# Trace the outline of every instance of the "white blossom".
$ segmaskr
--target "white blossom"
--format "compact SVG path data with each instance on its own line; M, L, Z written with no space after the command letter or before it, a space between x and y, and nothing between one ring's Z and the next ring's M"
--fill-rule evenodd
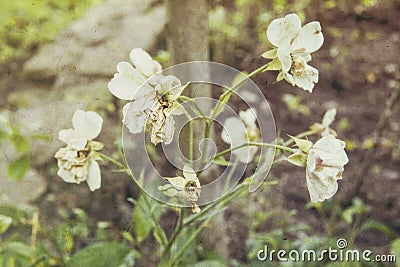
M184 166L183 171L183 177L179 176L170 178L165 178L171 185L172 187L168 186L160 187L159 189L164 191L168 196L175 197L173 196L181 197L185 197L191 204L193 213L197 213L200 212L200 209L196 203L200 196L201 191L201 187L200 182L194 170L188 166Z
M131 51L130 58L134 66L126 62L120 62L117 66L118 71L108 85L110 92L120 99L133 101L124 106L123 111L123 122L131 133L138 133L144 131L150 132L151 142L156 145L161 142L168 144L172 142L175 127L174 123L173 115L181 115L184 111L182 107L176 100L182 92L184 88L178 78L172 75L166 76L158 74L161 70L161 66L157 61L153 60L149 54L139 47Z
M221 134L221 137L224 142L230 144L232 148L240 146L250 142L255 142L259 140L260 134L259 130L256 124L256 111L253 109L248 109L245 111L240 111L239 114L240 119L236 117L231 117L227 119L223 124L224 128ZM258 146L245 146L238 149L233 150L231 153L238 157L239 161L243 163L247 163L251 162L258 149Z
M335 138L333 135L328 135L323 137L314 144L308 152L306 167L306 176L307 184L310 196L312 202L316 202L323 201L332 197L338 191L338 184L337 180L342 178L344 167L349 161L345 151L345 142Z
M278 80L284 79L294 86L295 85L307 91L312 92L314 84L318 82L318 70L307 64L311 59L311 53L317 51L322 45L324 40L320 23L316 21L311 22L302 27L300 19L296 14L290 14L282 18L276 19L272 21L267 30L267 37L271 44L277 48L276 54L269 51L265 53L267 58L277 58L280 63ZM275 56L270 57L273 53Z
M55 157L58 161L58 165L59 169L57 174L66 182L79 184L84 181L88 183L90 190L93 191L100 188L101 184L101 175L100 168L96 160L96 151L102 149L103 145L98 142L92 140L100 134L103 120L96 112L77 110L74 114L72 120L73 128L59 131L59 140L60 140L68 145L60 149L56 152Z
M323 137L329 135L337 136L337 134L334 130L330 128L330 126L333 122L335 119L336 114L337 112L336 108L332 108L328 110L324 115L321 123L316 123L311 126L310 129L318 133Z

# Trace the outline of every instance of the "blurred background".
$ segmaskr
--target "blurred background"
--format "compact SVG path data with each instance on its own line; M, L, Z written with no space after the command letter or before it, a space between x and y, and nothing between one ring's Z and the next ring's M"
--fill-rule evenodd
M132 48L143 47L165 67L171 65L171 55L167 43L167 13L163 1L139 0L59 0L28 0L12 1L0 0L0 150L0 266L94 266L118 266L122 257L127 266L155 266L158 258L153 248L156 243L139 201L139 189L124 175L112 171L113 167L102 164L102 188L92 194L85 185L66 184L58 177L54 154L63 144L57 140L58 130L71 127L71 116L77 108L97 111L104 119L103 130L99 138L106 145L105 153L118 158L121 132L121 104L108 91L107 84L115 72L116 63L127 59ZM253 79L269 100L280 136L302 132L315 122L320 122L326 110L335 106L338 112L333 127L347 144L346 148L350 161L339 184L339 191L333 199L317 205L310 205L303 169L283 163L273 168L267 179L278 181L276 185L266 187L235 201L225 210L223 223L229 242L222 257L219 249L208 248L205 234L192 246L181 262L182 266L195 266L196 261L208 261L212 267L227 258L230 266L258 266L257 251L267 245L272 249L317 248L333 246L338 238L346 238L349 248L368 249L377 254L396 254L400 261L400 114L399 103L390 98L399 88L400 2L393 0L291 0L211 0L209 4L209 24L210 60L223 63L249 72L266 63L260 55L271 48L265 33L271 20L295 11L305 23L320 20L325 41L321 49L313 55L311 65L319 69L320 79L312 94L291 86L284 82L275 83L276 73L264 73ZM169 233L174 229L176 212L166 210L161 216L162 227ZM81 261L86 258L97 258L101 263ZM367 263L350 263L345 266L362 266Z

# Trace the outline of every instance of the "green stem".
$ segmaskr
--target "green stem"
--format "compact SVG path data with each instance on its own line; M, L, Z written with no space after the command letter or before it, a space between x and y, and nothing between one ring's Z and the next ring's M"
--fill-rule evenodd
M189 125L189 158L192 162L193 161L194 153L194 133L193 120L190 120Z
M171 267L175 265L180 259L186 251L187 249L190 245L196 238L201 232L209 223L217 214L218 213L215 213L204 221L191 235L186 241L175 256L168 264L167 266Z
M122 169L126 169L126 166L125 166L121 163L113 158L102 153L98 153L101 157L109 161L118 167Z
M142 192L146 195L143 195L143 197L145 201L147 207L150 211L150 218L152 222L153 226L160 234L161 241L161 245L165 248L168 242L166 235L164 231L161 227L156 218L155 217L154 213L152 210L151 204L148 199L148 197L145 192ZM145 210L144 212L146 212Z
M202 164L205 164L204 159L207 155L208 147L208 141L205 140L209 138L210 138L212 126L212 121L210 120L205 121L206 125L205 124L204 137L205 142L203 146L201 157L202 158L201 161ZM203 167L202 165L201 168Z
M201 212L191 216L187 220L183 222L183 226L185 227L185 226L189 225L198 219L202 217L215 207L221 203L226 203L226 200L229 200L236 196L236 193L241 192L245 187L246 183L242 183L238 185L233 189L233 190L214 202L206 207L207 208L202 209Z
M230 148L222 151L216 154L213 158L214 159L229 153L235 150L248 146L256 146L273 148L278 149L289 152L293 153L293 149L282 145L276 145L267 143L249 142L250 143L245 143L236 147ZM209 160L211 160L210 158Z
M247 80L252 77L253 77L259 73L263 72L268 66L270 64L268 63L260 67L244 77L239 81L231 88L223 93L220 97L219 100L223 99L227 97L229 98L232 93L237 89ZM210 118L211 117L213 120L218 114L216 113L220 113L225 108L220 106L228 101L225 101L223 104L223 101L219 101L214 109L212 110Z
M164 249L161 258L161 262L166 262L166 257L168 254L177 237L184 228L183 225L184 209L180 207L179 211L177 223L175 230L172 235L170 239Z

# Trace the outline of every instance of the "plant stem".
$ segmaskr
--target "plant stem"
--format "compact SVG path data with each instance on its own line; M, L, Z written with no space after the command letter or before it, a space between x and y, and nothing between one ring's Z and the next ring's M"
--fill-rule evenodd
M384 128L387 126L389 119L392 115L395 104L400 98L400 86L397 86L394 90L391 96L386 100L385 107L382 113L376 126L372 136L373 142L375 146L367 152L361 165L357 170L357 175L354 179L356 183L351 193L347 195L350 197L344 199L343 204L345 205L349 204L354 197L357 196L364 182L364 178L366 177L370 169L373 165L372 162L376 151L379 145L378 141L381 137L383 133Z
M123 164L109 156L106 155L102 153L98 153L100 156L109 161L118 167L122 169L124 169L127 167L123 165Z
M178 218L176 227L170 239L166 245L163 251L161 258L162 259L161 262L166 262L166 257L177 237L184 228L183 226L184 208L179 208Z
M259 73L263 72L267 67L268 67L269 63L266 64L260 67L244 77L239 81L231 88L226 91L221 95L219 99L229 98L232 93L237 89L247 80L252 77L253 77ZM214 109L212 110L211 115L210 117L213 119L218 115L217 112L221 113L224 108L220 106L228 101L225 101L224 103L221 101L219 101ZM221 111L218 110L222 109L221 110Z
M293 152L293 149L282 145L276 145L267 143L249 142L250 143L245 143L236 147L230 148L222 151L216 154L213 158L214 159L215 159L226 154L238 149L248 146L256 146L273 148L283 150L289 152Z
M201 212L191 216L187 220L183 222L183 226L185 227L185 226L189 225L198 219L202 217L206 214L216 206L223 202L223 203L227 203L225 202L224 201L228 199L229 200L233 197L231 196L236 196L236 193L239 192L245 188L246 183L242 183L238 185L233 189L233 190L214 202L206 207L207 208L202 209Z
M169 262L167 266L171 266L171 267L175 265L183 255L186 251L189 246L201 232L209 223L217 214L216 212L215 214L214 214L206 219L196 230L196 231L192 233L190 237L189 237L181 248L173 259Z

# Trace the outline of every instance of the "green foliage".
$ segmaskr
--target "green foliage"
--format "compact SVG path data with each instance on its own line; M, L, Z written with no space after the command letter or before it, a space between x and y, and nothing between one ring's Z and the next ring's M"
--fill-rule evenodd
M94 266L98 267L121 266L134 266L130 265L133 261L132 254L130 253L130 249L124 245L114 242L101 242L96 244L89 246L79 251L73 255L71 257L67 262L67 267L81 267Z
M12 223L12 218L4 215L0 214L0 234L3 234L9 227Z
M86 9L96 2L96 0L78 1L80 0L64 0L60 1L54 0L46 0L40 1L30 0L16 1L0 0L0 25L3 25L0 29L0 65L14 57L23 57L27 55L32 48L39 44L52 40L58 32L70 22L75 19L81 16Z
M21 180L29 169L30 167L30 156L28 155L23 155L12 162L8 165L7 172L8 177L12 180L17 181Z
M348 224L352 224L353 222L353 218L357 215L361 215L369 211L370 211L371 208L369 206L365 205L361 199L357 198L353 199L353 204L348 208L343 211L342 216L343 220Z
M162 209L161 209L156 201L143 193L135 203L136 204L134 208L132 217L133 221L134 230L137 241L140 243L148 237L148 236L155 227L155 223L158 223L162 213ZM166 233L160 233L160 231L155 230L155 236L157 240L163 239L165 234ZM152 202L150 206L149 204L150 200Z
M284 94L282 97L283 102L287 105L288 109L293 112L298 112L307 116L310 115L310 110L308 106L301 103L302 101L301 97L290 94Z

